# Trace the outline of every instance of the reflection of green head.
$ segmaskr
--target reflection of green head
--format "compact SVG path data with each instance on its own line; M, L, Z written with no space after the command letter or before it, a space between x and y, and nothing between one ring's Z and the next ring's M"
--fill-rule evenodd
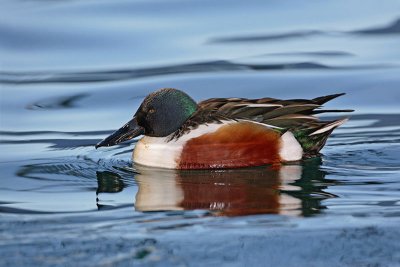
M139 108L135 115L137 119L138 125L145 129L145 135L159 137L167 136L180 128L185 121L197 110L197 104L192 98L185 93L179 90L170 88L166 88L157 91L147 96Z

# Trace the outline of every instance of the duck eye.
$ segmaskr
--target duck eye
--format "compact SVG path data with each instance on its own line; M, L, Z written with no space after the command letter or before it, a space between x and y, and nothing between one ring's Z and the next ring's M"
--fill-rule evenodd
M150 108L148 111L148 113L152 114L156 111L155 110L154 108Z

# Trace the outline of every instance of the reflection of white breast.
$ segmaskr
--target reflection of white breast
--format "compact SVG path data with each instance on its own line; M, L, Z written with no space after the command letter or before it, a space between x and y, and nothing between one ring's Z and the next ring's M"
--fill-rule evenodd
M181 186L176 182L176 173L172 171L167 171L147 170L142 168L140 171L141 173L135 176L135 179L138 184L139 189L136 195L135 208L140 211L174 210L183 210L180 206L181 203L184 199L184 193Z

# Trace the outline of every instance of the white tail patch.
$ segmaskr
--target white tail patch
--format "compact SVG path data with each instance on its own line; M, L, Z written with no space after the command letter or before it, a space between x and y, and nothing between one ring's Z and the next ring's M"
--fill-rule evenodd
M303 150L301 146L294 136L291 132L288 131L282 135L281 138L281 148L279 153L282 160L283 161L297 161L302 159L303 154Z
M320 129L314 132L309 135L310 136L323 133L333 129L341 125L347 121L348 121L348 118L344 118L344 119L339 120L331 123Z

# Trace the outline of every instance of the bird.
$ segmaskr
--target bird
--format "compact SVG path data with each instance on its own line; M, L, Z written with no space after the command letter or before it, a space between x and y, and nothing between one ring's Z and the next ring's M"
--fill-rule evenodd
M95 145L96 149L100 147L116 145L139 136L143 136L136 144L131 158L134 164L158 168L187 170L202 169L226 169L270 165L276 165L297 162L308 158L321 156L320 152L333 130L347 121L347 117L335 120L322 120L315 115L330 112L349 112L354 111L349 109L323 109L322 105L335 98L344 95L344 93L328 95L311 99L294 99L284 100L266 97L257 99L237 98L213 98L204 100L198 103L184 91L172 88L162 88L145 97L132 119L125 124L119 129Z

